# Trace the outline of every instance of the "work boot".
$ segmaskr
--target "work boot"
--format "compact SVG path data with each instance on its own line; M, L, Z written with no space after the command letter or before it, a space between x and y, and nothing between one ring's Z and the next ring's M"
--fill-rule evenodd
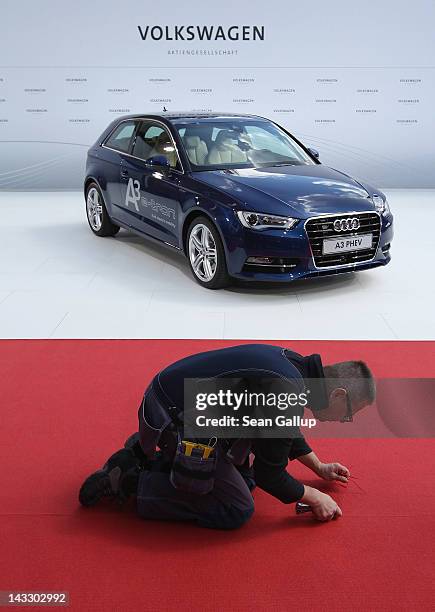
M81 487L79 494L79 500L82 505L86 507L92 506L99 502L103 497L115 498L122 502L134 491L134 480L138 478L140 469L137 459L132 450L123 448L112 455L101 469L93 473L86 479Z

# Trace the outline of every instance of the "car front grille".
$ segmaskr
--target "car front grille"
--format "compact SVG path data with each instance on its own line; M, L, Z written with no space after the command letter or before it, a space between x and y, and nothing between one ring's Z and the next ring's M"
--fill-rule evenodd
M362 213L354 213L334 215L309 219L305 224L305 228L309 241L315 265L318 268L323 268L355 264L361 263L373 259L376 253L379 243L381 226L379 214L373 212L366 212ZM323 254L322 250L324 238L343 238L351 236L357 236L369 233L373 234L372 246L368 249L353 251L342 253ZM360 225L359 230L345 231L338 232L334 230L334 220L349 218L358 218Z

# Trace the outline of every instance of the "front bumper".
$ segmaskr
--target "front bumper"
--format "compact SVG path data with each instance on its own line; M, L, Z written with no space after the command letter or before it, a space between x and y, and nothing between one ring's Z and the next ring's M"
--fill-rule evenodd
M262 282L288 282L303 278L333 275L349 272L370 269L388 264L391 259L389 246L393 238L393 219L391 215L381 217L380 238L375 254L369 261L363 261L356 263L324 268L317 268L314 262L309 240L305 228L305 221L301 220L295 228L287 231L278 229L274 230L256 231L241 227L229 236L225 236L228 272L231 276L242 280ZM252 266L246 263L249 257L261 257L274 258L275 266L283 262L283 267L261 266Z

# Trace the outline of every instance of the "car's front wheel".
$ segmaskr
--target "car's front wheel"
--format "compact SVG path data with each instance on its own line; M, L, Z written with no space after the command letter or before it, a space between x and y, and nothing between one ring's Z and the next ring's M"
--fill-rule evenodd
M86 212L89 225L94 234L102 237L113 236L121 229L116 224L112 223L107 211L102 194L99 187L96 183L90 183L86 191Z
M190 267L195 278L200 285L209 289L217 289L222 288L228 285L229 281L223 245L217 229L209 219L205 217L198 217L192 221L189 227L187 235L187 253Z

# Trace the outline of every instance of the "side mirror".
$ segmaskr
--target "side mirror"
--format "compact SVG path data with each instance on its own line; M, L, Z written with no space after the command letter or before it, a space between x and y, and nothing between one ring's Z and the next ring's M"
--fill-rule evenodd
M154 155L145 160L145 164L153 169L164 171L168 171L170 168L170 163L168 159L163 155Z
M310 154L317 159L319 158L319 153L316 149L309 147L307 148Z

